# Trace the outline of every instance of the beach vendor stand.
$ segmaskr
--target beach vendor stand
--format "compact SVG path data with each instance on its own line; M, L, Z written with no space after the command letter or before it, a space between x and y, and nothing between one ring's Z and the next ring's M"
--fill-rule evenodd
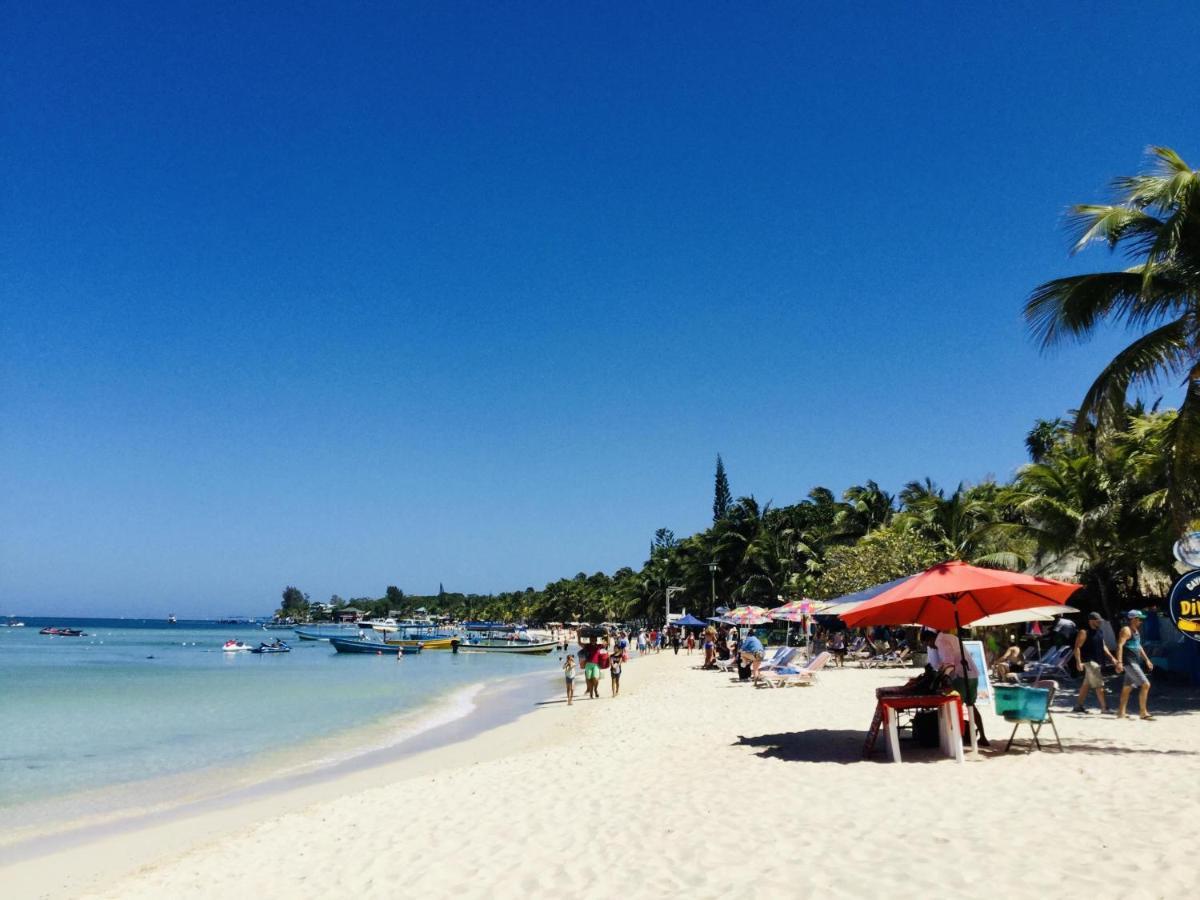
M901 710L936 710L938 716L939 734L939 748L943 754L961 763L964 759L962 739L963 709L961 698L956 693L946 694L907 694L892 688L881 688L876 691L877 702L875 715L863 751L864 758L869 757L877 736L881 730L886 733L887 745L890 761L897 763L901 762L899 738L899 719Z
M1050 605L1062 605L1079 589L1078 585L1001 570L979 568L960 561L950 561L933 566L881 593L850 611L841 613L842 620L853 627L918 624L953 634L958 638L964 685L969 681L968 659L959 630L975 621L994 614ZM976 729L969 726L973 752L978 753ZM974 717L973 697L967 696L968 722Z

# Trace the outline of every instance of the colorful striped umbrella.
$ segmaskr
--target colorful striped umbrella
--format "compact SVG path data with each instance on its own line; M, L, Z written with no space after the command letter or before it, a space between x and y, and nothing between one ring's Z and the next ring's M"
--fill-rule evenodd
M805 598L789 602L768 611L772 619L776 621L801 622L814 613L814 602Z
M736 625L756 625L770 623L773 619L766 609L756 606L742 606L729 611L723 618L724 622Z

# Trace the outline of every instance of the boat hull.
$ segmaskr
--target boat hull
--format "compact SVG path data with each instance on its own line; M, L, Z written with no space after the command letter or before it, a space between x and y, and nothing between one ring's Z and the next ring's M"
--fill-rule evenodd
M452 644L457 638L446 636L426 639L414 639L410 638L385 640L386 644L391 647L402 647L407 650L411 648L419 648L425 650L448 650L452 648Z
M397 649L403 649L405 655L419 653L421 648L417 647L409 648L386 644L379 642L345 638L334 638L330 637L329 642L338 653L382 655L393 655Z
M557 649L560 645L558 641L549 641L536 643L508 642L501 644L490 644L480 643L476 644L464 643L459 645L459 652L480 652L503 653L531 655L546 655Z

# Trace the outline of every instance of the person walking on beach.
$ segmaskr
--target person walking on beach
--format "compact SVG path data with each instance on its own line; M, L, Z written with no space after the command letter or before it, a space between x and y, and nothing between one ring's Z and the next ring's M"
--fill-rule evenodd
M615 655L610 662L611 694L614 698L619 694L620 686L620 679L622 671L622 659L621 655Z
M574 681L576 674L576 662L574 654L568 654L562 668L564 673L567 702L568 706L573 705Z
M695 647L695 638L692 632L688 632L685 645L686 647L686 655L691 655Z
M681 643L680 636L678 630L673 630L670 638L670 642L674 655L677 656L680 649Z
M647 635L645 629L640 629L637 636L637 649L639 656L644 656L647 651Z
M1141 720L1151 720L1155 718L1147 712L1147 699L1150 686L1150 682L1140 663L1144 661L1148 670L1153 672L1153 663L1144 651L1141 639L1141 630L1145 617L1140 610L1131 610L1128 615L1128 624L1121 629L1118 641L1116 668L1118 673L1124 674L1117 717L1124 719L1129 698L1133 689L1137 687L1139 694L1138 698Z
M840 630L835 632L830 636L829 643L829 649L833 652L836 667L844 667L844 662L846 651L845 632Z
M593 699L598 698L598 684L600 675L599 658L602 649L594 637L589 639L589 644L581 645L580 658L582 662L586 688L586 696Z
M1089 689L1095 691L1102 715L1107 712L1105 688L1102 673L1102 664L1106 658L1116 666L1117 660L1109 650L1104 640L1101 615L1094 611L1089 614L1086 628L1079 630L1074 643L1074 656L1076 664L1082 675L1082 680L1074 709L1075 713L1086 713L1085 703Z

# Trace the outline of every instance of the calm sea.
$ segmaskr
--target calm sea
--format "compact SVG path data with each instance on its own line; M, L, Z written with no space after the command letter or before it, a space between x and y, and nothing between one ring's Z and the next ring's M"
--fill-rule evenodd
M26 618L26 628L0 628L0 813L37 801L65 798L118 785L162 785L166 776L213 771L254 762L296 766L385 746L442 717L469 713L471 687L538 672L557 674L556 656L528 657L431 651L404 657L337 654L328 643L300 641L288 632L187 621L174 625L144 620ZM255 643L278 636L291 643L291 654L222 653L221 643L232 637ZM52 637L38 634L44 625L73 626L88 632L86 637Z

